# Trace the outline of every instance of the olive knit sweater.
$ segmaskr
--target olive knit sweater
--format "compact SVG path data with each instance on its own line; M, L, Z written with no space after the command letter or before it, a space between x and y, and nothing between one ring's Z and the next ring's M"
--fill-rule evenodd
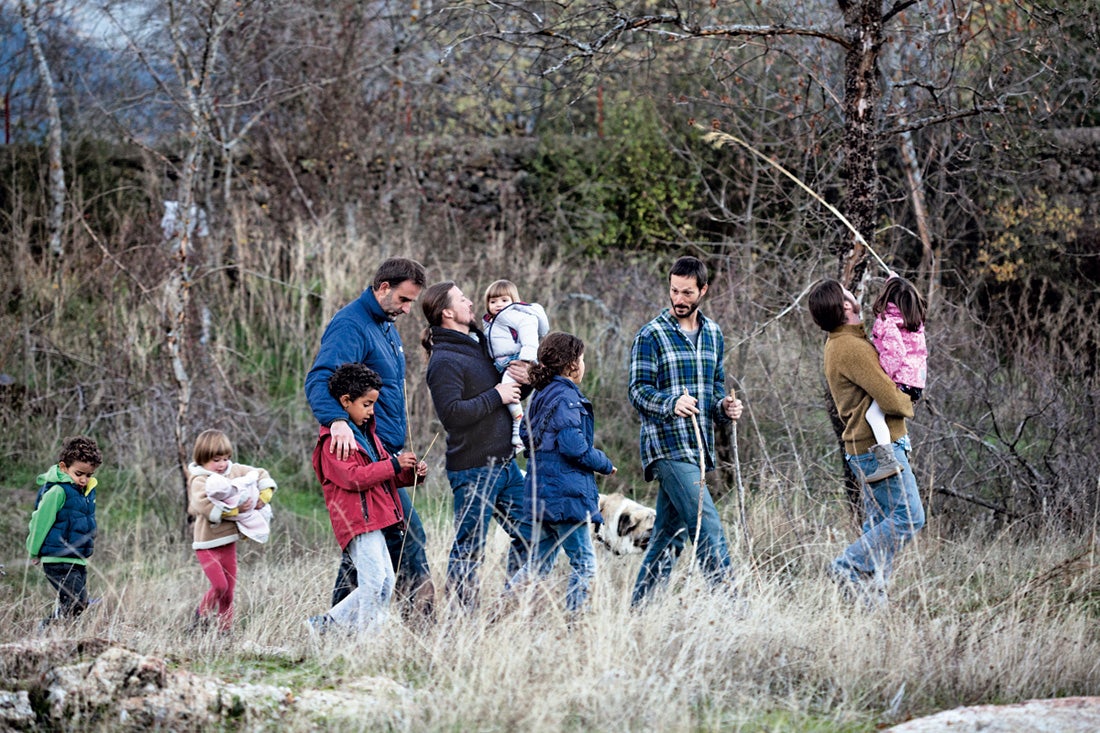
M914 416L912 402L883 371L873 344L868 340L862 325L845 324L830 332L824 350L824 368L826 381L840 417L846 425L842 435L846 452L850 455L858 455L867 452L875 443L874 434L866 419L866 413L872 401L876 400L885 414L892 441L907 435L905 419Z

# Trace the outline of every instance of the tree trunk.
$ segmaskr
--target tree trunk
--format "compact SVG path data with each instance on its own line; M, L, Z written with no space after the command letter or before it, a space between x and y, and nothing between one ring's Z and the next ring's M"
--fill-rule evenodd
M844 124L842 173L846 181L845 203L841 208L852 224L872 247L876 226L880 187L876 163L882 82L879 69L879 56L882 44L882 15L881 0L843 0L840 4L844 17L848 47L845 58L845 73ZM834 246L834 253L838 258L838 279L849 289L860 280L866 268L867 250L853 234Z
M882 91L882 80L879 68L879 56L882 46L882 13L881 0L840 0L848 43L845 59L845 95L843 103L844 123L842 173L846 182L842 211L868 244L873 247L880 197L880 184L876 165ZM837 255L838 278L844 286L854 291L865 271L869 252L857 236L851 235L837 244L833 253ZM844 459L843 424L836 412L832 399L826 394L825 400L841 452L846 496L851 510L859 523L863 521L860 483Z
M20 5L20 12L25 32L38 68L46 96L48 117L49 205L47 220L50 251L59 258L64 254L62 240L66 187L62 156L62 124L57 95L50 68L40 42L38 24L26 0L21 0Z

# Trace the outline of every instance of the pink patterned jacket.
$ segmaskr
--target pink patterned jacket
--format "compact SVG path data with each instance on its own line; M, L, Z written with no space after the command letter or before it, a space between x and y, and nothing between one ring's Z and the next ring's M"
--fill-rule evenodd
M926 385L927 350L923 323L916 333L905 328L904 319L896 305L890 302L881 314L874 319L872 330L872 340L879 354L880 364L888 376L897 384L924 389Z

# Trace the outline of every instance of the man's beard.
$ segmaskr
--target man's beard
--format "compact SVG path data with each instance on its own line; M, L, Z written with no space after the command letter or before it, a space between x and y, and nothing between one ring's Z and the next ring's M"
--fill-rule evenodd
M694 304L683 306L677 306L671 303L674 314L679 318L686 318L691 316L698 308L698 303L692 303ZM687 308L686 313L681 313L679 308Z
M384 315L385 319L391 322L395 322L398 315L401 315L401 310L395 313L390 310L392 306L392 299L387 293L385 300L378 299L378 303Z

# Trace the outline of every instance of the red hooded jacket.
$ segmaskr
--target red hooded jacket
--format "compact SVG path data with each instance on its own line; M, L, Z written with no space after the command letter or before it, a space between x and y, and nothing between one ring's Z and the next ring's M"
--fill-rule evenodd
M374 463L360 445L342 461L329 451L330 429L322 425L312 459L313 467L322 487L333 530L337 541L343 550L355 536L388 527L403 521L401 504L396 492L397 486L410 486L415 480L415 469L400 470L398 462L386 452L376 434L372 419L362 430L374 446L380 458Z

